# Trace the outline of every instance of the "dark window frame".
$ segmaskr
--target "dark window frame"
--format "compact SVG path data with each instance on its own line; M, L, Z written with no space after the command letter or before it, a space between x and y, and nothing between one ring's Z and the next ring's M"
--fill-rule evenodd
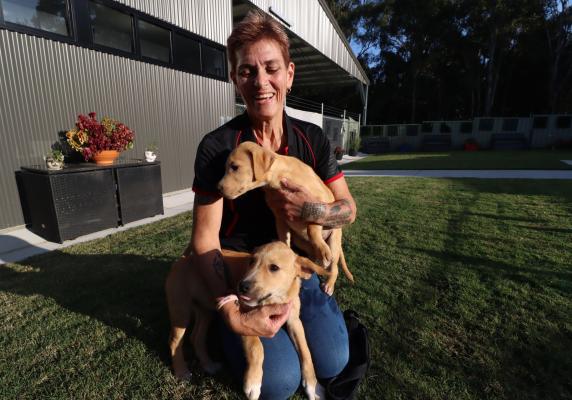
M0 0L0 29L12 31L81 47L138 61L156 65L192 74L225 82L229 82L228 69L228 61L225 46L138 10L112 0L91 0L131 16L133 52L128 52L93 43L91 28L91 22L89 16L89 0L66 0L67 17L69 24L70 36L65 36L25 26L4 21L2 0ZM169 43L169 63L141 55L139 39L139 20L154 24L168 30L170 38ZM200 72L193 71L175 62L176 57L175 34L179 34L189 39L199 42L199 60ZM221 51L223 59L223 70L221 75L205 72L203 64L203 45Z
M202 59L203 55L202 44L200 38L196 35L194 35L187 31L180 29L174 29L172 36L172 51L173 57L172 62L175 67L180 70L189 70L184 67L182 63L180 63L178 57L176 56L177 46L176 36L178 35L188 40L192 40L198 43L198 68L202 73ZM191 71L191 73L196 73L198 72Z
M564 130L568 129L572 127L572 115L558 115L556 118L555 125L556 129L560 130Z
M65 42L63 43L74 44L76 41L76 32L74 20L74 13L73 6L74 0L65 0L67 21L69 24L69 35L62 35L37 28L27 26L6 21L5 22L3 8L4 8L3 1L0 0L0 29L5 29L30 35L43 37L51 40Z

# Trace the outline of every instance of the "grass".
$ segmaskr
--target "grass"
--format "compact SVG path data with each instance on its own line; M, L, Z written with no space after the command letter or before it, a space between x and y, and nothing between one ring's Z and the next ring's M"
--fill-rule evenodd
M344 231L346 256L357 282L353 287L341 276L336 293L340 307L357 309L370 330L373 367L361 388L358 399L561 399L572 397L572 186L570 181L453 180L394 178L352 178L348 180L359 207L358 221ZM169 372L167 350L168 321L162 285L170 264L183 248L190 235L191 222L189 213L88 243L28 259L23 262L0 266L0 399L72 398L195 399L241 399L240 389L224 374L207 378L194 364L190 383L177 383Z
M396 170L419 169L442 169L447 170L452 169L483 170L506 169L510 170L519 169L532 170L536 169L555 170L561 170L572 169L572 166L564 163L559 160L572 160L572 150L559 150L555 151L545 150L530 150L528 151L488 151L466 152L462 151L429 153L395 153L369 156L361 160L343 165L342 169L365 170Z

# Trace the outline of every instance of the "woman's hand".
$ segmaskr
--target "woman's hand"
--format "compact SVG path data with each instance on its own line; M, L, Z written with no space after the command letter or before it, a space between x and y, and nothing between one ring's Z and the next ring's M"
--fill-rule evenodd
M271 209L278 210L288 221L299 220L309 223L313 223L321 225L328 229L339 228L355 221L356 210L355 203L343 178L335 181L328 185L334 195L335 201L331 203L324 203L317 200L311 194L304 186L300 186L283 178L280 182L282 187L278 190L268 190L266 199Z
M291 300L289 303L264 306L255 308L249 311L242 311L236 302L230 302L222 306L220 311L225 321L232 331L240 335L245 336L273 337L287 320L292 306Z
M319 216L325 212L326 204L317 201L305 187L297 185L290 181L283 179L280 181L281 189L268 191L267 200L271 208L280 210L287 220L292 221L296 219L301 219L307 222L317 222ZM317 214L308 213L312 207L320 209Z

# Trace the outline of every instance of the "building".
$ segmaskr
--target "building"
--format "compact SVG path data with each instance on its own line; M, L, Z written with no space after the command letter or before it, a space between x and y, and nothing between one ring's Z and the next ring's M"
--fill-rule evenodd
M125 158L141 158L147 144L158 144L161 163L163 194L192 187L194 155L202 136L233 117L236 109L234 88L228 77L225 43L235 21L239 20L252 8L259 8L281 21L287 28L292 41L292 57L297 66L294 87L300 90L307 86L318 90L336 85L345 90L360 95L366 105L368 79L324 2L303 0L70 0L46 1L0 0L0 153L1 157L0 230L24 225L15 176L21 166L39 164L59 135L72 127L78 114L94 111L100 116L108 115L125 123L136 132L135 146L121 155Z

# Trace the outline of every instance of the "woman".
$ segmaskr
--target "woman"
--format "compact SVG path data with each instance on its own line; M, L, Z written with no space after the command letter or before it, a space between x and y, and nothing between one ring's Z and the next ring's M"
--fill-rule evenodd
M339 227L354 221L356 212L355 203L334 158L327 138L318 126L289 118L284 112L285 98L292 85L295 67L290 60L288 38L282 26L272 18L258 12L251 12L233 31L227 42L231 78L246 105L246 112L203 138L196 155L193 189L195 193L194 218L192 240L181 262L194 264L188 268L200 268L212 292L213 300L222 298L229 290L225 280L225 269L220 252L221 247L250 252L257 246L276 239L274 219L260 190L251 191L233 201L224 200L218 192L217 185L224 174L225 162L230 152L241 142L252 141L280 154L295 156L312 166L332 191L336 200L330 204L317 203L307 191L288 182L283 182L283 189L275 194L269 201L275 202L289 219L300 218L329 227ZM243 313L234 302L227 302L219 309L224 352L237 380L242 381L245 365L239 335L256 335L262 338L265 353L262 398L281 399L291 396L299 386L301 377L297 353L285 330L280 328L288 317L291 304L267 306ZM344 321L335 300L320 290L318 277L314 277L303 284L301 292L301 316L318 378L329 378L339 374L348 361L348 340Z

